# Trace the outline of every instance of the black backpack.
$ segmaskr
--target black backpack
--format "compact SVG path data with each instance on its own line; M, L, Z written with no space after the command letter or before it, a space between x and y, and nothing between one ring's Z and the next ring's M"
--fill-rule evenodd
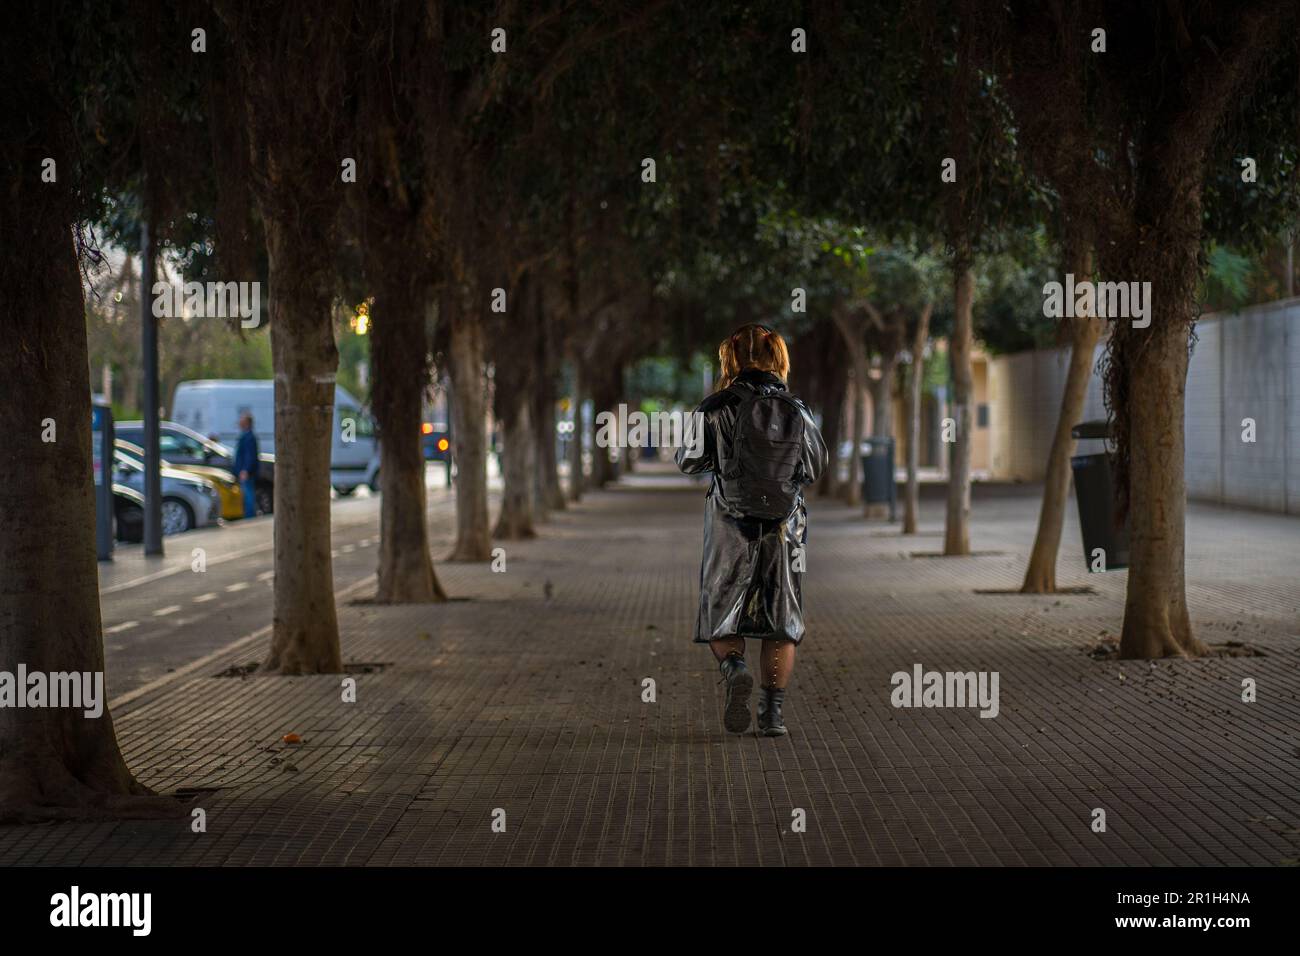
M732 386L731 391L741 397L730 452L721 470L722 490L729 503L748 517L770 520L785 519L794 511L798 500L799 487L797 475L804 448L805 421L800 404L787 391L754 389L742 386Z

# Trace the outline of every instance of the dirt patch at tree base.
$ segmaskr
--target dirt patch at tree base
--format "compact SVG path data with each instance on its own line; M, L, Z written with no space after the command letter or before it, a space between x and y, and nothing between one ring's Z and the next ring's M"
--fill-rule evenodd
M1049 597L1061 595L1095 595L1099 593L1096 589L1090 586L1071 587L1059 588L1053 591L1040 593L1022 591L1018 589L973 589L973 594L990 595L1036 597Z
M986 550L984 551L973 551L963 554L959 554L949 555L943 552L907 552L906 557L913 559L944 558L958 558L1004 556L1008 553L1004 551L998 551Z
M472 601L472 598L465 596L455 596L427 601L411 602L400 602L382 601L373 596L352 599L345 603L350 606L399 607L415 604L422 605L436 605L445 603L464 602Z
M1236 641L1206 644L1207 652L1202 658L1245 657L1267 657L1266 653L1255 647ZM1085 651L1092 660L1109 661L1119 660L1119 641L1113 638L1104 638Z
M354 674L358 673L365 674L380 672L392 665L392 662L344 662L342 673ZM212 676L220 678L237 678L244 679L258 670L260 666L261 661L254 661L241 665L233 665Z

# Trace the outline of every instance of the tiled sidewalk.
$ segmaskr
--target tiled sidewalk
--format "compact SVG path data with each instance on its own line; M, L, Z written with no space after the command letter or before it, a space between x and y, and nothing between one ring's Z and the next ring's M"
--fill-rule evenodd
M909 540L836 504L814 500L806 596L810 629L789 695L787 739L727 736L721 729L716 671L706 650L690 643L699 556L700 488L644 476L586 499L545 526L538 540L508 546L505 574L481 566L440 565L447 590L465 600L435 607L340 607L346 660L387 666L357 676L358 702L341 703L340 677L238 679L210 676L263 651L249 647L128 703L114 715L129 764L157 790L200 789L208 832L195 835L184 821L0 828L0 864L524 864L1295 864L1300 849L1300 519L1195 507L1187 549L1194 621L1206 641L1243 640L1268 656L1157 663L1096 661L1086 652L1121 620L1124 575L1085 576L1072 513L1060 561L1063 585L1094 585L1097 594L1039 597L975 593L1018 586L1036 511L1033 489L986 489L975 495L974 558L949 559L914 554L939 550L942 502L927 499L923 534ZM986 720L971 709L894 709L889 676L919 663L927 669L1000 672L1001 712ZM1241 703L1242 678L1257 680L1258 702ZM657 702L642 703L644 678L656 680ZM1093 809L1105 809L1106 833L1092 831ZM280 743L288 731L305 738L297 748ZM494 811L504 811L504 832L494 832ZM791 828L802 809L806 831Z

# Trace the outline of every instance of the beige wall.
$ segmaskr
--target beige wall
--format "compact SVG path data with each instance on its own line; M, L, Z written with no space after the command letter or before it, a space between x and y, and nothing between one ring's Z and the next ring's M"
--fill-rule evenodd
M977 349L972 358L972 363L974 394L974 408L971 413L974 426L971 455L971 467L973 472L988 472L991 467L991 410L987 417L985 426L980 426L980 406L989 404L989 357Z
M1196 326L1197 340L1189 365L1185 405L1185 473L1188 498L1300 515L1300 297L1254 306L1239 313L1205 316ZM1067 370L1068 349L1050 349L997 357L989 363L991 418L991 471L994 478L1009 480L1042 480ZM1105 345L1096 349L1083 419L1104 419L1103 388L1096 369ZM1244 419L1254 420L1257 440L1248 443L1242 439ZM1079 442L1078 454L1100 452L1100 441Z
M973 408L972 471L987 472L992 469L992 412L990 396L991 360L987 354L977 348L972 353ZM906 459L907 433L905 383L906 366L901 366L896 380L897 390L894 399L893 413L896 448L895 461L901 469ZM941 462L930 462L928 451L931 446L930 432L942 428L942 418L952 413L950 408L940 408L936 414L927 414L923 408L920 459L923 467L941 465L946 467L946 449L942 450L945 460ZM945 342L934 343L934 350L929 362L948 361ZM979 423L979 406L989 404L988 424L982 428ZM867 421L871 421L869 393L867 399L868 414Z

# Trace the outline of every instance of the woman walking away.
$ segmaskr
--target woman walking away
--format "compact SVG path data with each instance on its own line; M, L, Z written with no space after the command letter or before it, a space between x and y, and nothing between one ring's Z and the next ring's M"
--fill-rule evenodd
M806 406L786 390L789 356L782 337L764 325L745 325L719 346L722 371L719 390L704 400L693 417L693 431L675 459L685 474L713 473L706 504L700 602L694 641L710 644L725 682L724 728L742 734L750 725L749 701L754 683L745 661L745 638L761 640L761 694L758 704L758 730L767 737L786 734L781 710L794 663L795 649L804 636L801 588L808 525L802 487L817 481L828 459L824 442Z

